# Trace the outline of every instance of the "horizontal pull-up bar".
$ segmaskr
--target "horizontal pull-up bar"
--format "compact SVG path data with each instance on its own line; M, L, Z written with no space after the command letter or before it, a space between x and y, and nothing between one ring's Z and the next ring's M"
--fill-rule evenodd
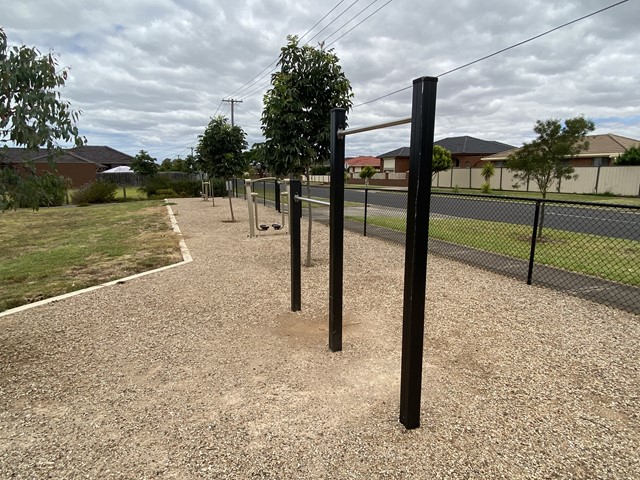
M309 198L301 197L296 195L295 197L294 195L294 199L300 202L305 202L313 204L323 205L326 206L330 206L330 203L328 202L323 201Z
M411 123L412 119L411 117L401 119L384 123L363 127L345 130L343 129L338 129L337 134L338 138L343 138L348 135L379 129L395 126Z

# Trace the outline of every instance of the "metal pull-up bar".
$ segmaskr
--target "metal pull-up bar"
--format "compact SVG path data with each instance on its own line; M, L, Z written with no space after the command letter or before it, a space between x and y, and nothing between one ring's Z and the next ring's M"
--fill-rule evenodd
M401 119L397 120L368 126L350 129L338 129L337 134L338 138L344 138L345 136L365 132L380 129L411 123L412 121L411 117Z
M330 206L330 202L323 201L306 197L296 196L294 198L296 201L309 203L312 204L316 204L326 206Z

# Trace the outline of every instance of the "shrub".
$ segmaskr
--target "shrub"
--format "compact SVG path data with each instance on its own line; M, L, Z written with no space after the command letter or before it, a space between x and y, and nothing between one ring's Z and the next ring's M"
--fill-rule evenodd
M84 205L98 203L106 203L114 201L118 186L114 183L103 181L98 181L84 185L74 192L72 193L71 198L72 203L78 205Z
M481 188L482 192L486 194L491 193L491 190L489 182L486 182L482 184Z
M325 175L329 174L330 170L330 167L326 166L312 166L310 170L310 174L313 175Z
M63 205L66 198L67 189L69 184L69 180L59 175L48 172L45 172L41 175L27 178L22 184L16 197L18 201L18 207L23 208L33 206L32 200L34 195L37 196L37 203L38 207L46 207Z
M141 190L145 192L148 198L159 198L157 197L167 198L167 194L163 195L160 191L174 191L172 197L199 197L202 189L202 184L200 180L181 179L183 180L172 179L167 176L158 175L148 179L145 183ZM212 179L211 183L213 190L215 196L223 196L225 192L224 181L220 179Z

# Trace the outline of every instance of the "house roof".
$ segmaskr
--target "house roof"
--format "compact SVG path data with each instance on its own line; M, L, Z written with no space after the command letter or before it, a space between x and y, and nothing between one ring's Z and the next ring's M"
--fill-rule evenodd
M130 165L134 157L105 146L83 146L70 149L63 149L61 155L55 155L54 161L62 163L74 163L91 162L97 164L98 168L106 168L107 165ZM9 147L10 148L0 150L0 156L7 156L8 162L13 163L19 163L25 160L32 160L38 162L47 161L47 157L43 150L32 151L23 148Z
M462 155L466 154L473 155L491 154L515 148L514 146L495 141L488 141L469 136L461 136L457 137L448 137L434 142L434 145L438 145L445 148L455 155ZM410 157L410 147L402 147L385 153L378 156L379 158L400 157Z
M359 156L346 160L345 164L347 164L351 167L363 167L365 166L380 167L380 158L376 157L368 156Z
M434 145L438 145L446 149L454 155L467 154L491 154L505 151L506 150L514 148L514 146L495 141L488 141L469 136L461 136L457 137L448 137L434 142Z
M402 147L397 149L378 155L378 158L401 157L409 157L410 155L410 148L408 147Z
M623 153L627 149L633 146L640 146L640 140L637 140L609 133L610 134L593 135L585 136L589 143L589 147L579 153L575 158L586 157L598 157L602 156L611 157L616 157ZM504 160L511 154L519 150L519 148L512 148L512 149L489 156L483 158L482 160L494 161L495 160Z
M114 165L130 165L135 158L131 156L107 146L94 146L84 145L86 146L77 147L70 150L74 154L91 161L95 163Z

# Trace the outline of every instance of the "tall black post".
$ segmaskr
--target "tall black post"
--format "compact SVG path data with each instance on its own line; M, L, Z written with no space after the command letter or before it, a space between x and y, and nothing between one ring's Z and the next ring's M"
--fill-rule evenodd
M277 179L276 179L274 183L275 199L275 208L277 212L281 212L281 206L280 202L281 200L280 189L280 185Z
M291 311L301 311L301 245L300 222L302 211L302 206L300 201L295 199L296 196L301 196L302 189L300 180L291 180L290 183L289 213L291 226L289 234L290 238L291 262Z
M365 194L364 217L363 236L367 237L367 228L368 200L368 190L369 189L365 188Z
M530 253L528 270L527 279L527 284L530 285L532 284L532 279L535 257L536 240L537 240L539 222L540 216L541 204L541 200L536 200L534 217L533 228L531 239Z
M346 109L331 109L331 135L330 140L331 162L330 193L330 266L329 305L329 349L334 352L342 350L343 296L343 254L344 208L344 175L345 143L344 138L338 138L338 129L345 129Z
M437 78L423 77L413 81L412 121L411 126L410 161L407 213L404 289L400 410L400 422L408 429L419 428L420 420L424 324L429 221L436 96Z

